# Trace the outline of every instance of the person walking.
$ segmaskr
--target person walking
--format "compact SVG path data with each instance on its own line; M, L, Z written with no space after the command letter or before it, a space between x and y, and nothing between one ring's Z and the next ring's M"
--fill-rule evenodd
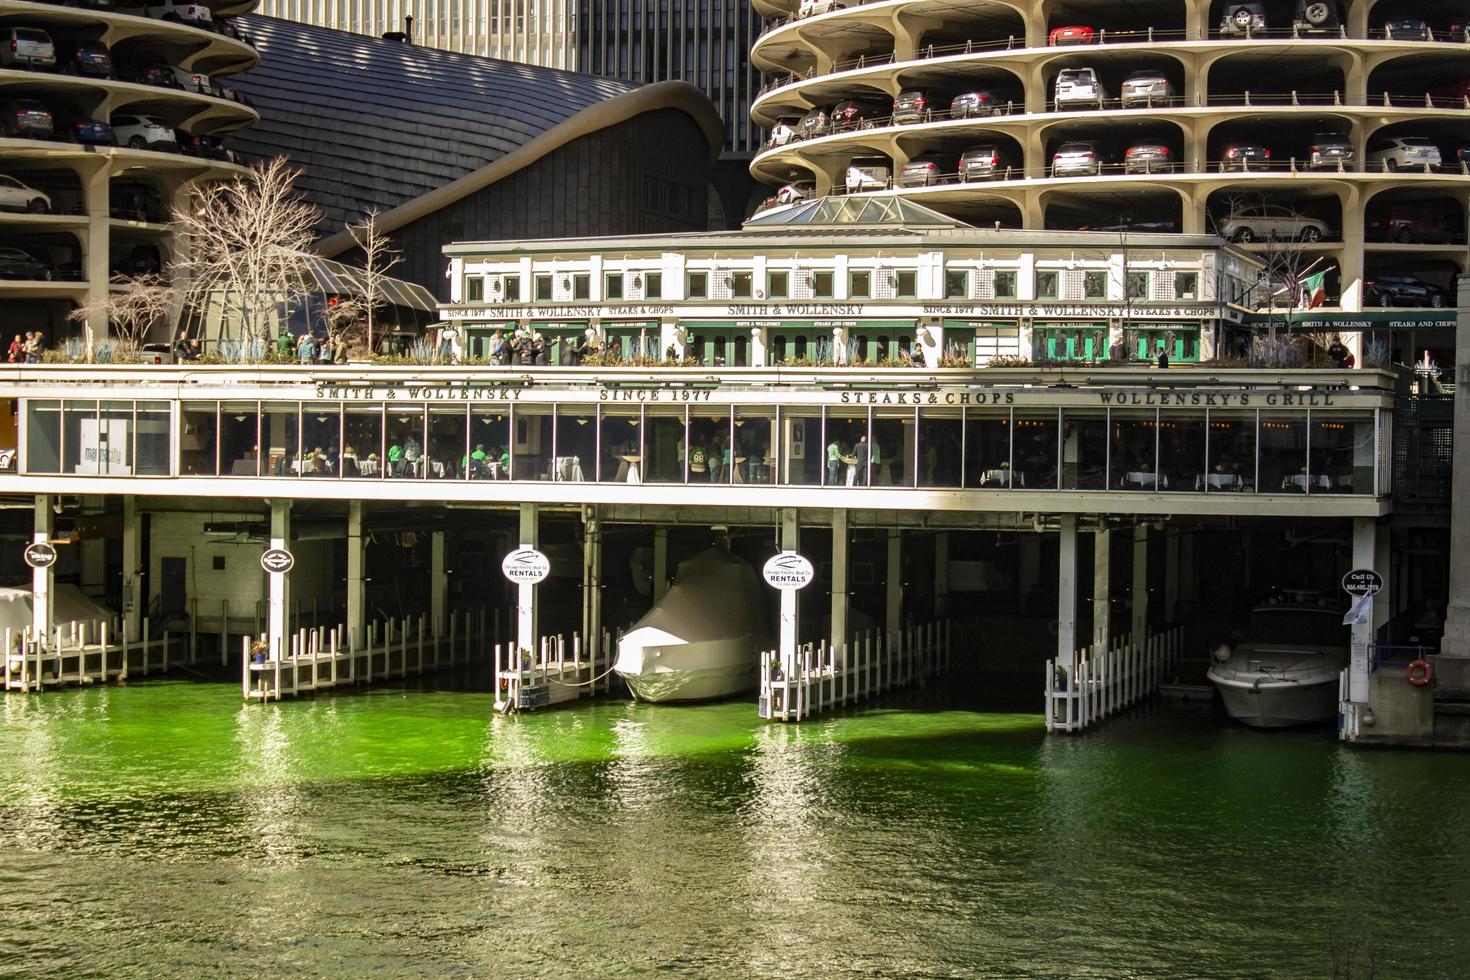
M1167 348L1164 341L1158 341L1157 352L1157 368L1166 370L1169 366L1169 358Z
M827 486L838 486L843 456L840 441L834 436L826 449L827 473Z

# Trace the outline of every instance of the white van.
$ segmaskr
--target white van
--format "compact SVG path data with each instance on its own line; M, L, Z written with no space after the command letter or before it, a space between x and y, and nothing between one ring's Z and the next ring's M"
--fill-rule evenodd
M846 172L846 189L848 193L855 193L887 189L891 180L892 174L891 161L886 157L864 157L851 159Z
M1097 73L1093 68L1065 68L1060 71L1055 81L1054 94L1055 107L1059 110L1093 108L1101 110L1110 97Z

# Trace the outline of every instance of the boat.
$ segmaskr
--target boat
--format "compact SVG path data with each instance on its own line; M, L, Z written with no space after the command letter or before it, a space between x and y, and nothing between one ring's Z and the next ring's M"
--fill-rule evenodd
M668 591L620 640L613 670L626 681L635 699L652 702L697 701L728 697L756 688L759 653L769 641L766 626L764 589L753 567L725 549L710 548L680 563Z
M1343 610L1324 604L1290 600L1268 602L1255 607L1245 628L1216 650L1206 676L1218 689L1229 717L1253 727L1272 729L1322 722L1335 716L1338 710L1339 677L1349 661L1349 632L1343 624Z

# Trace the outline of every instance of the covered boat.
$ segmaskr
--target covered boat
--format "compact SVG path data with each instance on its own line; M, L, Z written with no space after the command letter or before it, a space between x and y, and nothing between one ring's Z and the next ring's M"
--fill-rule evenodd
M1349 660L1349 632L1342 622L1343 610L1304 602L1272 602L1256 606L1245 629L1216 651L1207 676L1221 694L1227 713L1234 719L1257 728L1279 728L1328 720L1338 712L1339 677Z
M673 583L661 600L620 639L614 669L628 684L635 698L652 702L706 700L734 695L755 688L759 653L768 640L764 603L766 597L757 573L749 564L724 549L710 548L679 564Z

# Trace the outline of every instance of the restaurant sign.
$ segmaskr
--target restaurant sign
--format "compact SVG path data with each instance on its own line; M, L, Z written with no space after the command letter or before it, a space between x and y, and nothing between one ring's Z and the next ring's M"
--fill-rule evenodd
M1247 321L1250 325L1259 326L1288 324L1291 331L1310 332L1327 332L1412 329L1457 329L1456 314L1452 311L1438 311L1378 310L1362 312L1328 312L1261 314L1252 315Z
M1219 304L1147 304L1008 301L981 303L937 303L924 305L924 314L964 317L992 317L1011 318L1015 317L1077 319L1113 318L1184 319L1218 318L1223 313Z

